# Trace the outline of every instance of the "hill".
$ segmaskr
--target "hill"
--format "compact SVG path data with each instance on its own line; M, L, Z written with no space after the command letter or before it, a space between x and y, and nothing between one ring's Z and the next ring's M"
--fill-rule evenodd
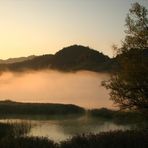
M0 71L4 71L8 70L13 71L18 71L27 70L25 69L32 70L49 69L54 69L64 71L69 71L86 70L102 72L110 71L112 69L112 65L113 61L107 56L103 54L98 51L91 49L88 47L86 47L78 45L75 45L67 47L59 51L54 55L48 54L50 55L44 55L35 57L32 59L26 60L21 62L2 64L0 64Z
M75 45L72 46L64 48L56 53L53 60L52 67L56 69L57 68L61 70L68 70L66 71L73 70L71 71L80 70L84 70L101 71L108 71L109 69L110 58L99 52L95 50L91 49L88 47L81 46Z

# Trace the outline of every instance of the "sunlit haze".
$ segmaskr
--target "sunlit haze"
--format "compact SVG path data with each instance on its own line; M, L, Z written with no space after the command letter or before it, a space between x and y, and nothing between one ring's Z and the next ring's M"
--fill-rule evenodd
M112 52L111 48L112 44L119 44L124 36L124 30L125 18L129 8L130 8L132 2L135 2L135 0L74 0L1 0L0 5L0 59L6 59L12 57L17 57L24 56L45 54L50 53L54 53L64 47L75 44L80 44L85 46L89 46L106 54L112 57ZM148 4L148 0L139 0L139 2L146 6Z
M104 107L113 108L113 104L111 100L109 100L109 97L108 92L105 88L101 86L101 81L108 79L108 75L106 74L101 74L93 72L83 71L82 71L75 73L63 73L56 71L49 70L45 70L45 71L17 73L6 72L1 75L0 84L0 100L10 99L11 100L21 102L34 102L55 103L74 104L79 105L83 107L90 108Z

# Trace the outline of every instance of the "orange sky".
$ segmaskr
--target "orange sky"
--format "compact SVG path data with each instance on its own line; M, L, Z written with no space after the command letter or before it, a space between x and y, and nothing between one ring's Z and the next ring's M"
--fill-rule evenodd
M32 55L36 55L50 53L54 53L64 47L75 44L80 44L85 46L89 46L106 54L112 57L112 52L111 48L112 44L119 44L124 37L124 30L125 18L131 3L136 1L134 0L114 0L110 1L106 0L1 0L0 3L0 59L6 59L12 57L16 57ZM141 1L145 6L148 2L148 1L142 0Z

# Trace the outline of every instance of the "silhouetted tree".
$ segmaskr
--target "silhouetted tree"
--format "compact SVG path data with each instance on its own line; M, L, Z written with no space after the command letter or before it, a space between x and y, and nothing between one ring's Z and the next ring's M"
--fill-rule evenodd
M103 83L104 87L105 85L107 89L110 89L110 97L114 102L116 104L122 109L130 109L147 110L148 112L148 20L147 16L148 12L146 8L138 3L134 3L129 11L129 14L127 15L126 22L126 27L127 27L125 39L122 44L121 48L116 49L119 54L118 54L116 58L118 62L119 66L119 69L115 72L112 75L110 80Z
M133 3L131 9L129 9L129 13L128 13L125 21L126 21L125 27L126 25L127 29L126 31L125 29L126 36L123 42L122 43L122 51L128 50L132 48L147 48L148 46L148 19L147 14L148 16L148 10L143 6L138 3Z

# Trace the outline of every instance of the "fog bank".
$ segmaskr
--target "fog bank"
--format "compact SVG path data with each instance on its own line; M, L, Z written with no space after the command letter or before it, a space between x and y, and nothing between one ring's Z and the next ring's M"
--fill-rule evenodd
M82 71L74 73L64 73L56 71L48 70L43 71L28 72L20 73L13 73L9 72L3 73L0 77L0 100L10 99L10 100L22 102L43 102L54 103L75 104L83 107L90 108L103 107L107 107L112 108L112 101L109 100L109 96L107 90L103 87L101 85L101 81L107 79L109 75L105 74L99 74L94 72Z

